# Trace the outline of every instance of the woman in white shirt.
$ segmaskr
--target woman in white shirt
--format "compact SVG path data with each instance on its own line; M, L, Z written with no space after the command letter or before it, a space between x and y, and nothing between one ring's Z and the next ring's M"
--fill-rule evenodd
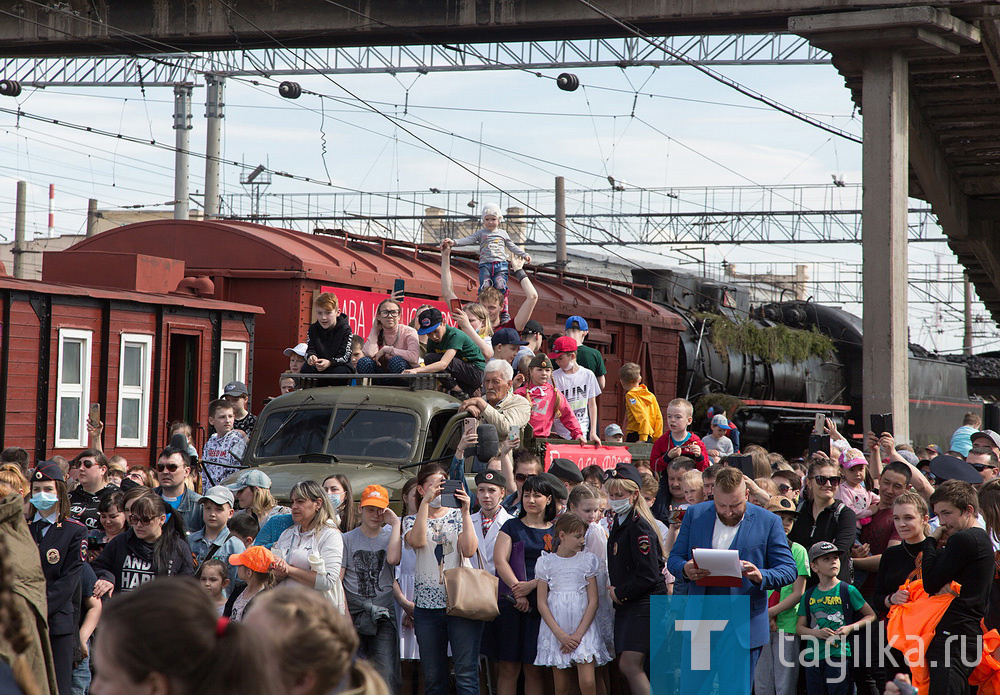
M277 559L273 567L276 577L283 583L294 582L327 594L332 603L344 614L346 608L344 591L340 578L344 546L341 532L335 521L335 514L327 495L317 481L308 480L297 483L290 492L293 525L284 531L271 549Z

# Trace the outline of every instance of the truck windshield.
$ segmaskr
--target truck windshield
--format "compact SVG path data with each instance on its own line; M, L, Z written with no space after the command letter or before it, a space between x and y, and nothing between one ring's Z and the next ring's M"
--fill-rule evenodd
M345 406L333 411L329 409L312 409L295 412L276 412L268 416L261 429L255 454L256 458L270 458L297 457L302 454L318 452L333 454L340 457L383 459L403 461L409 460L415 438L416 418L411 412L394 410L360 409L342 430L328 441L328 437L339 430L354 408Z

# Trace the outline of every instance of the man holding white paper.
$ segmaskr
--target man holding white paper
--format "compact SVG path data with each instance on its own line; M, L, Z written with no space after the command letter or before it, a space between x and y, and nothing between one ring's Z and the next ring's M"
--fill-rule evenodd
M731 596L748 595L750 600L750 616L733 616L735 639L732 646L750 651L748 677L739 682L752 683L754 669L762 647L769 642L769 624L767 614L767 590L793 583L797 575L797 568L779 517L755 505L748 505L748 492L743 473L736 468L724 467L716 477L714 500L694 505L688 509L668 559L668 570L676 576L681 574L691 580L690 596L707 595ZM695 562L694 549L716 550L697 554L707 562L709 568L701 567ZM739 558L737 566L731 553L721 553L717 551L735 551Z

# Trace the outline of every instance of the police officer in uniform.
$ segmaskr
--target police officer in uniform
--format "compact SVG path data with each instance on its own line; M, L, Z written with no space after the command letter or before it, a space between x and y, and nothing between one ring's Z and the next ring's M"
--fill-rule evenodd
M607 559L611 596L615 604L615 651L620 656L619 669L627 679L632 692L649 692L649 682L644 669L644 663L650 652L650 595L668 593L662 571L665 563L657 529L651 522L652 516L641 495L641 476L633 464L620 463L616 469L607 473L605 486L615 518L610 530L607 548Z
M87 550L87 531L84 525L68 517L70 507L66 486L61 469L55 461L41 461L31 475L31 496L29 500L32 513L29 529L39 549L42 569L45 577L50 639L60 695L71 695L74 652L77 647L77 630L76 605L80 599L81 577Z

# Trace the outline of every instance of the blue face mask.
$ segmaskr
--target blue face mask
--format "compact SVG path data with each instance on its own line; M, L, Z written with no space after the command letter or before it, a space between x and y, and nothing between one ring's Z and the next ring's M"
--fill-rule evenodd
M44 492L40 492L33 495L29 500L30 504L40 511L45 511L53 507L59 500L58 495L54 493Z
M334 511L338 510L341 503L341 498L339 494L333 493L328 494L329 499Z

